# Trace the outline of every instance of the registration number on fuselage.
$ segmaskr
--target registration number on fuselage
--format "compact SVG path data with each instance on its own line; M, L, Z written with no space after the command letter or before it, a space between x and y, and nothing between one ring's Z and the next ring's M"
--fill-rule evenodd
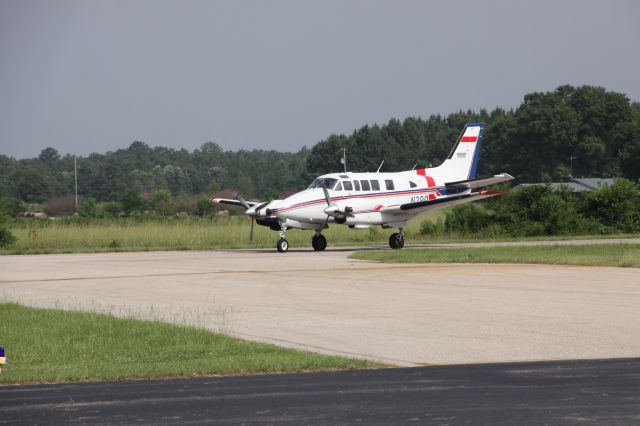
M422 195L412 196L410 202L415 202L426 201L430 199L428 194L426 195Z

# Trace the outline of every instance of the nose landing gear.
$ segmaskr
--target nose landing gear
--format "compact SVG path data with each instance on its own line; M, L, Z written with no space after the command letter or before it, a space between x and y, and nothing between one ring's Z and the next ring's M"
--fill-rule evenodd
M286 221L280 221L280 229L279 233L280 237L278 241L276 247L279 253L288 252L288 242L285 237L286 237L287 228Z
M277 248L278 252L287 252L288 250L288 241L284 238L280 238L277 243Z

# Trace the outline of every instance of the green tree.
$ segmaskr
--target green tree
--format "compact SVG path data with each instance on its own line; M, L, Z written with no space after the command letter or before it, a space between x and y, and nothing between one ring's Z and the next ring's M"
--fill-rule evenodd
M23 163L24 165L17 170L13 177L16 196L22 200L29 203L39 203L44 201L52 194L50 181L47 177L47 174L36 166L29 163Z

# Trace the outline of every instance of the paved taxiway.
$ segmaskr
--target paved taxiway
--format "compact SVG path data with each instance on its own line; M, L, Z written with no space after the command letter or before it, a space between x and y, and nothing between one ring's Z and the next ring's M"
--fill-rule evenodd
M152 315L172 321L192 323L224 331L240 337L326 353L347 355L379 360L396 365L439 364L640 356L640 269L564 266L463 264L389 265L348 260L349 251L331 250L321 253L300 251L284 254L258 250L254 251L204 251L0 256L0 300L16 300L29 305L108 311L118 315Z
M76 424L353 424L479 424L494 425L591 424L624 425L640 423L640 359L448 366L344 372L147 381L18 386L0 387L0 423L61 425Z

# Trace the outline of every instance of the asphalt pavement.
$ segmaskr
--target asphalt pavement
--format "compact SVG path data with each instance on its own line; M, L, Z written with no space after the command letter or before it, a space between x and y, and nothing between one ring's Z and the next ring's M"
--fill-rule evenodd
M497 425L588 424L623 425L640 424L640 358L625 359L440 366L339 372L141 381L14 386L0 387L0 422L13 425L120 424L332 424L429 424L442 425L475 424Z

